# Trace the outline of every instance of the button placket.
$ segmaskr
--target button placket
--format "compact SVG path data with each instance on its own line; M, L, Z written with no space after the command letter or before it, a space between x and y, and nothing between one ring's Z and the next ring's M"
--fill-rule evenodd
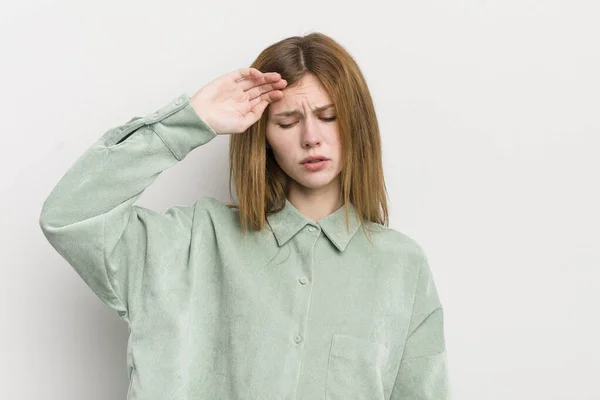
M307 230L309 234L299 235L297 239L301 241L301 246L302 250L300 254L300 262L305 268L304 269L311 269L307 267L314 262L312 260L315 243L320 235L321 231L320 227L310 224L306 224L303 229L305 233ZM299 283L302 285L306 285L311 281L305 274L297 278ZM303 334L297 333L292 339L299 346L304 340ZM306 331L301 327L304 325L300 324L298 332ZM304 314L308 313L308 308L304 308ZM303 318L303 323L306 323L306 314ZM310 273L305 270L304 273Z

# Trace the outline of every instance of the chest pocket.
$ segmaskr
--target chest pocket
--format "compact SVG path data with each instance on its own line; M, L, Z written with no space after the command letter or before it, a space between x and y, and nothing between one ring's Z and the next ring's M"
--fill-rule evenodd
M327 372L326 400L348 400L352 399L369 400L384 400L381 371L387 360L389 352L387 347L382 344L347 335L334 333L330 350Z

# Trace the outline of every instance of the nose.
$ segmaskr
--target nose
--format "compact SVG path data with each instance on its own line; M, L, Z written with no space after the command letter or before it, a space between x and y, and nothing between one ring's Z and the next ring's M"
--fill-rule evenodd
M312 118L305 118L304 128L302 134L302 148L309 148L320 145L321 141L320 135L316 121Z

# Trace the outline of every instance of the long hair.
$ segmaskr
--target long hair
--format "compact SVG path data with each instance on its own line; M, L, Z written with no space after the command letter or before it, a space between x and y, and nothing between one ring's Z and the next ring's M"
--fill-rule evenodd
M263 72L276 72L292 86L308 73L313 74L322 84L334 103L340 131L342 165L341 176L341 192L346 214L346 226L348 227L348 202L353 203L358 218L367 237L364 220L388 226L387 192L383 175L381 142L378 122L371 95L363 75L354 59L343 46L325 34L314 32L307 35L289 37L273 44L263 50L251 66ZM260 230L265 226L267 215L281 210L285 205L288 176L278 165L271 151L266 148L266 130L269 105L259 120L242 133L230 135L230 167L229 192L232 200L231 188L234 180L239 204L227 204L231 208L238 208L242 230L246 232L249 226L253 229Z

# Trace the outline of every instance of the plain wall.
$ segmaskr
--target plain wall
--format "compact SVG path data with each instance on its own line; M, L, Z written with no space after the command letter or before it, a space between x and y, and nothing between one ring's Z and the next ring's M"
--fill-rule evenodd
M600 399L600 324L599 188L600 118L600 4L593 1L555 0L370 1L364 4L338 1L176 2L123 1L89 2L63 1L7 2L0 6L0 71L2 156L0 160L0 235L0 399L124 399L127 391L126 352L127 327L116 314L102 304L44 238L37 222L43 201L74 161L109 128L154 111L184 92L190 95L220 75L250 64L263 48L286 37L320 31L341 42L357 60L371 88L381 128L392 227L421 242L428 255L445 312L445 326L452 391L456 400ZM137 203L161 212L173 204L190 204L206 194L228 202L228 136L220 136L162 174Z

